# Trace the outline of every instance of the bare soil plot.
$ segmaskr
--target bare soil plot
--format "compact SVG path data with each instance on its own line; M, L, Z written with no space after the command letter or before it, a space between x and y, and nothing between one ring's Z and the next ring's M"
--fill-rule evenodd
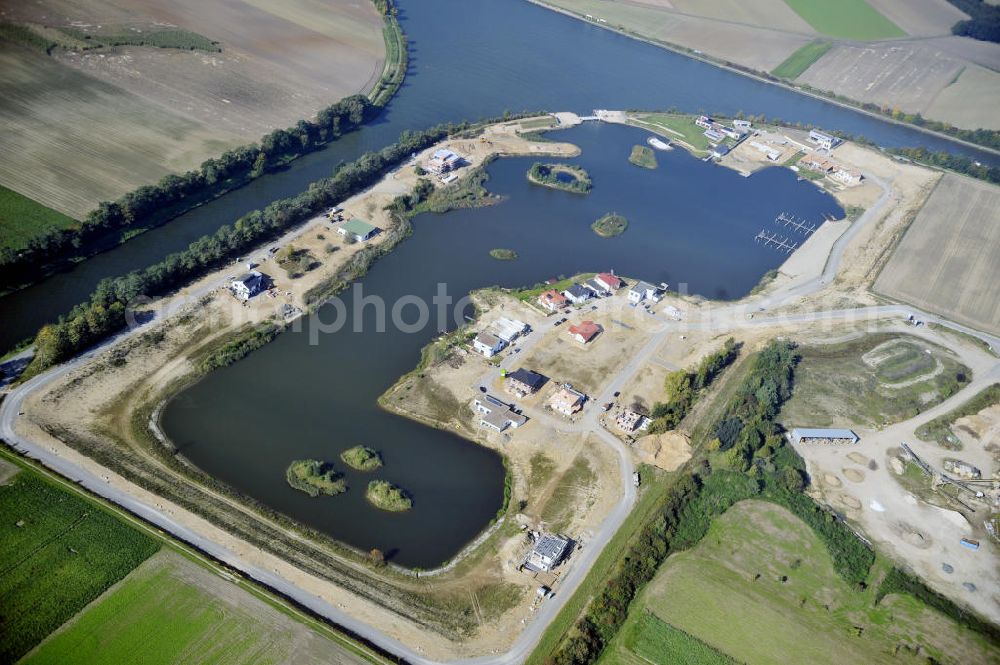
M1000 333L1000 236L1000 187L949 173L943 177L891 256L875 283L875 291L911 303L962 323L994 333Z
M1000 130L1000 114L994 111L1000 107L1000 75L995 71L970 63L961 72L959 76L937 94L926 108L925 115L932 118L948 118L951 123L960 128L973 129L982 128Z
M661 0L637 0L643 4L655 4L672 6L677 12L741 24L802 33L815 33L813 29L782 0L671 0L665 3Z
M859 101L881 104L913 113L923 112L936 94L955 79L962 70L963 64L939 50L925 47L917 43L907 44L885 43L865 46L844 44L838 44L800 75L797 81L825 91L833 91Z
M950 35L952 26L957 22L968 17L964 13L945 0L867 0L871 6L911 36Z
M368 664L368 660L346 649L230 581L175 553L166 550L150 559L49 638L25 659L24 663L112 663L116 662L207 663L263 662L302 665L335 662L339 664Z
M320 3L313 0L267 3L256 0L226 0L208 3L185 0L169 3L118 0L48 1L5 6L7 20L73 27L98 34L109 30L177 27L196 32L220 43L222 53L134 47L47 56L41 52L3 47L0 64L0 118L9 129L0 140L0 149L6 157L0 171L0 183L74 217L81 217L100 200L113 198L170 172L189 169L233 146L253 142L272 129L289 126L345 96L366 88L378 78L384 55L381 18L368 0Z

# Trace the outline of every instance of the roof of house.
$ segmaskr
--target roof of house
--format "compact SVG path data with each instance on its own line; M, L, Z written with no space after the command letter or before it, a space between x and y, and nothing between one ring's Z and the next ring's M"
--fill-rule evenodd
M454 159L458 157L458 155L452 151L444 148L436 150L433 154L433 158L437 159L446 160Z
M565 290L565 293L570 296L577 298L586 298L590 296L590 292L586 288L579 284L575 283Z
M713 154L724 155L728 154L730 150L727 146L723 145L719 145L713 149Z
M475 341L485 345L491 348L495 348L503 342L499 337L487 331L482 331L476 335Z
M612 273L606 272L601 272L596 277L609 286L614 289L620 288L623 283L621 279Z
M507 379L515 380L528 386L533 390L537 390L543 386L547 380L545 376L530 370L519 368L508 375Z
M841 439L858 439L858 436L851 429L837 428L794 428L792 431L792 436L797 439L806 438Z
M515 320L504 317L501 317L492 324L491 329L496 335L505 340L509 341L525 330L527 324L519 320Z
M262 278L263 276L260 272L256 271L251 271L241 275L232 281L235 282L239 282L247 285L252 282L254 282Z
M566 298L562 294L555 290L550 290L540 294L539 299L550 302L554 302L558 303L567 301Z
M509 424L516 426L522 425L527 421L527 417L516 413L509 409L494 409L486 413L480 414L480 420L502 430Z
M590 320L580 322L580 324L571 325L568 330L570 334L581 336L585 341L589 341L595 336L602 331L602 327Z
M541 536L533 548L534 553L546 559L553 561L557 560L561 558L569 544L568 540L557 536L545 534Z
M632 291L640 293L645 294L649 291L654 291L658 289L651 284L641 281L631 288L630 291Z
M352 218L343 224L341 228L346 232L349 232L359 236L365 236L377 230L377 227L359 218Z
M582 395L572 390L562 387L550 398L549 403L554 406L565 408L571 408L583 399Z

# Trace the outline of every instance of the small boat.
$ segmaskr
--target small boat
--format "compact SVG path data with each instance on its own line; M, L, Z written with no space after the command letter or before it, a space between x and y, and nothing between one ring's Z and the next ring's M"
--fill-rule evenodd
M673 149L672 146L656 137L649 137L646 142L655 149L665 151Z

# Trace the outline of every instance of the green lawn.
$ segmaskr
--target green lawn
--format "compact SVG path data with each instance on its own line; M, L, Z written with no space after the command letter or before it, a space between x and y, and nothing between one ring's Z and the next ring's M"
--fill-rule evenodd
M60 488L31 471L22 469L8 484L0 487L0 635L0 662L13 662L160 548L158 543L95 505Z
M803 46L790 55L785 61L772 70L771 74L777 77L793 80L799 76L828 51L832 48L832 44L828 42L817 41Z
M906 36L905 32L871 6L866 0L784 0L788 5L818 32L834 37L862 41Z
M875 584L864 591L857 591L836 574L829 552L806 524L781 507L760 501L744 501L714 521L706 537L695 548L670 557L633 607L623 634L626 640L647 612L698 640L749 664L793 662L824 664L883 662L925 664L929 655L945 662L982 663L998 662L1000 648L907 595L891 596L874 606ZM888 562L881 558L873 569L872 580L888 569ZM907 645L893 659L889 657L899 645ZM921 654L911 648L920 645Z
M737 661L701 641L647 613L636 613L637 619L628 622L618 638L609 647L598 661L599 665L631 665L639 663L668 663L672 665L736 665Z
M44 206L12 190L0 186L0 249L7 248L17 251L25 248L29 240L55 228L67 228L77 224L76 220Z
M650 125L663 131L666 136L674 140L680 139L696 150L706 152L710 149L710 143L704 135L704 129L695 124L693 116L685 115L659 113L645 114L637 117L640 126Z

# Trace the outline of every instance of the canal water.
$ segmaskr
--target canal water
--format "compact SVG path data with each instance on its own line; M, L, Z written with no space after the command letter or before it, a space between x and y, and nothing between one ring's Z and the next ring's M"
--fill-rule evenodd
M445 561L479 533L501 505L504 474L500 457L491 450L380 410L376 398L419 361L420 350L439 332L435 316L416 332L375 331L375 307L368 307L361 333L349 326L338 332L315 335L319 344L310 345L311 324L299 332L290 332L233 366L215 371L171 401L163 412L163 429L187 457L205 471L273 507L364 551L377 546L405 566L431 568ZM627 162L632 145L644 143L648 133L634 128L594 123L550 135L581 146L582 155L564 162L583 166L593 178L593 190L585 196L531 185L525 175L534 158L499 159L488 167L490 190L507 197L499 206L415 217L413 235L374 266L363 282L364 296L381 296L389 310L402 297L415 296L428 304L442 283L456 300L473 289L490 285L515 286L535 283L556 275L608 269L655 282L686 283L691 292L718 298L737 298L748 292L766 271L780 264L785 255L758 245L752 238L762 228L774 228L773 218L783 210L816 222L843 213L834 199L786 169L769 168L746 179L731 170L697 160L684 151L657 152L659 168L647 171ZM381 449L386 465L376 474L347 473L350 490L342 496L311 498L287 485L283 473L292 459L313 458L338 462L339 452L358 443ZM366 504L363 488L373 476L388 479L413 493L414 509L402 514L386 514ZM589 225L607 211L616 211L629 219L628 231L616 238L600 239ZM494 261L487 253L497 247L515 249L516 261ZM319 312L322 322L337 318L329 304ZM354 310L350 292L343 299L347 313Z
M323 150L298 160L285 170L259 179L253 183L41 283L0 300L0 350L24 338L89 296L100 279L142 268L186 247L189 243L248 212L304 190L310 182L325 176L339 163L392 142L404 129L422 129L437 123L499 115L505 110L570 110L587 113L596 108L677 109L688 112L750 113L806 123L868 137L883 146L923 146L972 156L988 164L998 160L992 155L726 71L518 0L399 0L401 23L410 43L410 68L404 85L379 120Z

